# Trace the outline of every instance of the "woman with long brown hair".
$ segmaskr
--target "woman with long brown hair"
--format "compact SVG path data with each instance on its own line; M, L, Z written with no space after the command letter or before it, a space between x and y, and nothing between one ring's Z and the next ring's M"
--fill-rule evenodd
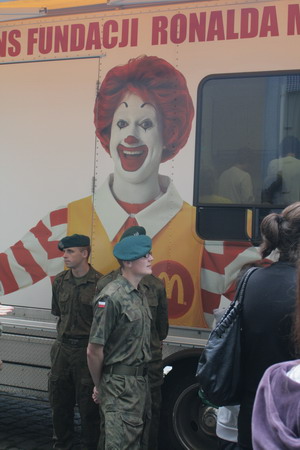
M242 350L243 392L238 422L238 436L239 447L243 449L252 449L251 420L256 391L260 381L266 369L274 364L295 358L295 348L292 337L292 326L296 295L296 265L300 255L300 201L285 208L280 214L272 213L264 218L261 225L262 242L261 247L261 254L264 259L275 251L278 255L278 261L267 267L257 270L250 278L246 288L242 318Z

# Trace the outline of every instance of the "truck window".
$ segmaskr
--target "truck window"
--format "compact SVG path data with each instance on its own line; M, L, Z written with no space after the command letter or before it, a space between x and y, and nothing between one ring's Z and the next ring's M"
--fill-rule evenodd
M209 76L201 82L198 89L197 106L197 124L194 203L204 215L209 214L212 218L206 220L208 230L203 229L204 219L197 232L207 239L251 239L253 233L257 235L257 230L249 230L249 210L254 214L252 226L259 225L261 218L271 210L278 210L293 202L300 200L300 73L277 74L256 74L251 75ZM232 220L239 222L240 230L233 229L228 238L220 229L216 234L211 228L211 221L219 215L221 210L224 219L232 229Z

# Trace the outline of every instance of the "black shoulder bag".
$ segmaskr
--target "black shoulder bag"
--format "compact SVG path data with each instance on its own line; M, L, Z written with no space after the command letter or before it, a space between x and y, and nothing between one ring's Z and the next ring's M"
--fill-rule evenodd
M224 406L240 404L241 384L241 314L245 288L250 275L258 268L254 267L249 269L244 275L238 286L234 301L209 336L208 341L199 359L196 376L200 386L199 396L216 406Z

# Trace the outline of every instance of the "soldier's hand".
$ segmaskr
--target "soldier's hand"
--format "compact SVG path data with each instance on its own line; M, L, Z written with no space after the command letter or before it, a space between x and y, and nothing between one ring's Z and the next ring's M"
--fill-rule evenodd
M100 396L99 391L95 385L94 387L92 397L95 403L98 404L100 403L100 398L99 398Z
M1 315L6 315L11 312L12 312L14 308L12 306L8 306L0 304L0 315L3 316Z

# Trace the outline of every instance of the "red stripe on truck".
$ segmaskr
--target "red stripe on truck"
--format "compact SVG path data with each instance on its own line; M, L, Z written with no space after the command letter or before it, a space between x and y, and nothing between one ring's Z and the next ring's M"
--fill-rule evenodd
M53 241L49 241L49 239L52 235L51 231L50 231L42 221L39 221L37 225L35 227L31 228L30 232L37 238L40 244L44 249L47 253L48 257L48 259L53 259L59 257L63 256L62 255L61 251L59 250L57 246L58 244L58 240Z
M8 260L8 256L4 253L0 253L0 279L2 283L4 291L4 295L15 291L19 289L19 287L10 268L10 266Z
M23 267L26 271L32 278L33 284L39 281L47 276L47 275L40 266L35 260L31 254L30 251L25 248L22 241L18 241L15 245L11 247L11 249L18 264Z

